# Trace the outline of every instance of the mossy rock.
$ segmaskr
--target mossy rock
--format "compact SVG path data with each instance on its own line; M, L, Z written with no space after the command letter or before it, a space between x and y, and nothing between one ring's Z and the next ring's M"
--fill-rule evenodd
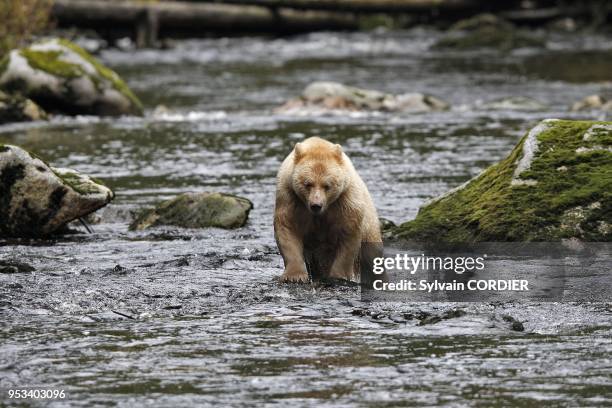
M103 65L84 50L70 41L62 39L48 39L24 48L11 51L0 64L0 88L10 93L19 93L31 99L48 111L72 115L84 114L116 116L121 115L142 115L142 104L125 83L115 72Z
M241 227L246 223L250 211L254 205L247 199L232 195L213 192L203 192L199 193L185 193L161 203L154 208L142 211L130 226L130 230L140 230L155 226L166 225L178 226L185 228L202 228L215 227L229 229Z
M612 237L612 122L574 121L548 119L542 122L525 135L507 158L489 168L473 179L424 205L414 220L402 224L393 231L393 238L426 242L463 243L494 241L558 241L571 238L587 241L610 241Z
M375 90L364 89L345 85L340 83L324 81L318 81L310 84L305 88L300 97L291 100L275 110L279 113L306 113L311 112L315 113L329 111L378 111L401 112L422 112L437 111L449 109L449 104L433 96L419 93L393 94L385 93Z
M41 120L47 120L47 115L44 110L31 100L23 97L20 95L8 95L0 91L0 124L15 122L21 122Z
M57 232L69 222L87 215L108 204L114 197L114 193L100 182L74 170L53 168L36 156L16 146L0 144L0 237L43 237Z

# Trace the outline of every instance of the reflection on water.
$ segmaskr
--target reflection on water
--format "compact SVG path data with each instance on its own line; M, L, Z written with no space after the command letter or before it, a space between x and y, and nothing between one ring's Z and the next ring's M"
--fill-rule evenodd
M144 101L149 113L142 119L55 118L50 124L12 125L0 129L0 142L22 145L60 167L73 167L106 181L118 194L113 204L101 211L102 223L93 226L94 234L69 236L52 242L0 242L0 257L18 258L35 266L36 272L0 276L0 389L26 385L65 388L72 404L190 406L195 404L270 405L469 405L533 405L541 401L580 406L610 405L609 391L612 320L609 304L428 303L363 305L355 286L285 286L274 283L283 266L273 239L271 218L276 169L297 141L318 134L342 144L369 187L381 216L398 222L413 218L422 202L453 187L505 156L527 129L544 117L597 118L598 113L569 114L566 108L585 95L608 91L609 41L598 37L552 39L551 49L538 56L526 49L503 55L488 52L458 53L427 50L437 34L424 30L400 33L316 34L288 39L225 39L182 42L171 51L106 52L102 58L118 70ZM271 115L272 110L314 80L331 80L393 92L423 91L445 99L454 106L450 112L416 115L371 114L346 116L292 117ZM246 228L232 231L163 228L141 232L127 232L131 211L181 192L217 190L246 196L256 204ZM550 106L545 112L479 110L478 103L517 95L534 98ZM425 325L412 316L439 316L458 307L467 314ZM525 325L525 333L513 332L502 316L510 315ZM168 114L152 114L157 104L167 105ZM589 68L577 63L588 54ZM595 51L575 52L581 46Z

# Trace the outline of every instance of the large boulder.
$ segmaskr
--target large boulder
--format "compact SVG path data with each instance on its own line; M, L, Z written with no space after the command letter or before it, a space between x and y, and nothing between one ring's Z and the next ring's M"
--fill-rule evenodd
M8 95L0 91L0 124L15 122L21 122L41 120L45 120L47 116L44 110L31 100L23 97L20 95Z
M214 192L203 192L199 193L185 193L161 203L154 208L143 210L130 225L130 230L140 230L155 226L168 225L190 228L201 228L214 227L230 229L241 227L246 223L250 211L254 205L247 199L232 195Z
M523 241L557 241L568 238L574 238L586 241L610 241L612 237L612 122L572 121L548 119L543 121L527 133L507 158L492 166L471 180L424 205L419 211L416 218L397 227L392 235L396 238L432 242Z
M70 169L53 168L39 158L16 146L0 144L0 237L40 237L54 233L71 221L84 216L108 204L114 197L114 193L100 182Z
M48 39L21 49L12 50L0 63L0 88L10 93L19 93L31 99L48 111L69 114L86 114L115 116L129 114L142 116L142 105L138 99L116 73L102 64L80 47L64 39Z
M545 41L541 38L534 36L532 32L519 30L511 23L491 14L484 13L456 23L450 28L448 33L441 38L434 44L434 48L453 49L460 50L478 48L492 48L504 51L526 47L541 47L545 45Z
M277 113L294 113L342 110L340 111L378 111L401 112L424 112L445 110L449 108L448 104L432 96L416 93L411 93L395 95L377 91L348 86L340 83L320 81L312 83L305 88L301 96L289 101L277 109Z

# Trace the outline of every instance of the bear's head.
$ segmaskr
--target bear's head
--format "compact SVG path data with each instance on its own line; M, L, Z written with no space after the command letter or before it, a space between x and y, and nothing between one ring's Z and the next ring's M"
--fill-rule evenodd
M294 149L294 170L292 176L292 182L293 190L304 203L312 214L317 215L323 214L342 194L347 187L349 179L341 145L334 144L319 138L311 138L301 143L297 143Z

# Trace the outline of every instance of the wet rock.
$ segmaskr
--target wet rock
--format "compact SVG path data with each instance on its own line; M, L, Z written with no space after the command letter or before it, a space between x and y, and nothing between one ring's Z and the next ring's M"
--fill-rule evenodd
M380 217L379 220L380 222L381 232L383 239L387 239L395 228L396 228L396 224L392 221L385 218Z
M300 97L289 101L277 109L276 113L297 113L311 111L374 111L405 112L413 113L446 110L450 106L445 102L432 96L418 93L411 93L395 95L381 92L353 87L334 82L314 82L307 86Z
M465 311L460 309L452 309L445 312L440 315L435 315L427 313L419 315L419 326L429 325L430 324L434 324L442 321L461 317L467 314Z
M389 229L396 227L396 224L392 221L388 219L381 217L379 217L379 218L381 229L383 232Z
M8 95L1 91L0 92L0 124L15 122L22 122L48 119L46 113L35 103L31 100L18 95Z
M426 317L421 320L420 321L418 325L421 326L433 324L437 323L441 321L442 321L442 317L437 315L432 315Z
M610 112L612 112L612 101L608 101L603 96L595 94L596 95L590 95L577 102L572 105L571 110L577 112L575 111L594 110L600 110Z
M353 309L351 312L352 315L359 316L366 316L368 315L368 311L363 309Z
M0 260L0 273L8 274L17 273L26 273L35 271L35 268L28 264L20 261L14 260Z
M126 274L128 270L124 267L119 264L117 264L112 268L111 272L118 274Z
M86 114L115 116L127 114L142 115L142 105L138 99L116 73L102 64L80 47L64 39L49 39L35 43L28 47L12 50L0 63L0 88L10 93L19 93L31 99L49 112L57 112L65 114Z
M547 106L540 102L534 99L526 97L516 96L518 97L512 97L500 99L484 103L479 108L487 110L520 111L539 111L546 110Z
M502 319L507 322L510 323L511 327L512 330L522 332L524 331L524 327L523 323L517 320L513 317L509 315L506 315L502 316Z
M491 13L482 13L459 21L449 27L448 31L473 31L489 27L499 29L513 29L515 25Z
M200 193L188 193L182 194L173 199L165 201L154 208L143 211L130 226L130 230L140 230L154 226L167 225L172 225L187 228L199 228L216 227L229 229L241 227L246 223L250 211L253 207L252 203L247 199L229 194L206 192Z
M413 220L400 225L392 232L394 238L442 242L510 241L558 241L571 238L587 241L611 241L612 234L612 122L572 121L548 119L543 121L528 132L506 159L487 169L471 180L424 205Z
M553 31L559 31L569 33L575 32L578 28L578 24L577 24L576 20L570 17L563 17L554 20L547 24L546 28Z
M534 36L531 32L519 30L512 24L491 14L481 14L458 22L450 28L448 33L434 44L434 48L447 48L460 50L478 48L493 48L504 51L525 47L541 47L545 45L544 40Z
M114 193L100 182L70 169L54 168L30 153L16 146L0 145L0 237L39 237L48 235L59 230L71 221L84 216L108 204L114 197Z
M135 318L130 315L121 312L113 311L105 311L99 313L88 315L89 318L96 322L107 322L112 321L131 320Z

